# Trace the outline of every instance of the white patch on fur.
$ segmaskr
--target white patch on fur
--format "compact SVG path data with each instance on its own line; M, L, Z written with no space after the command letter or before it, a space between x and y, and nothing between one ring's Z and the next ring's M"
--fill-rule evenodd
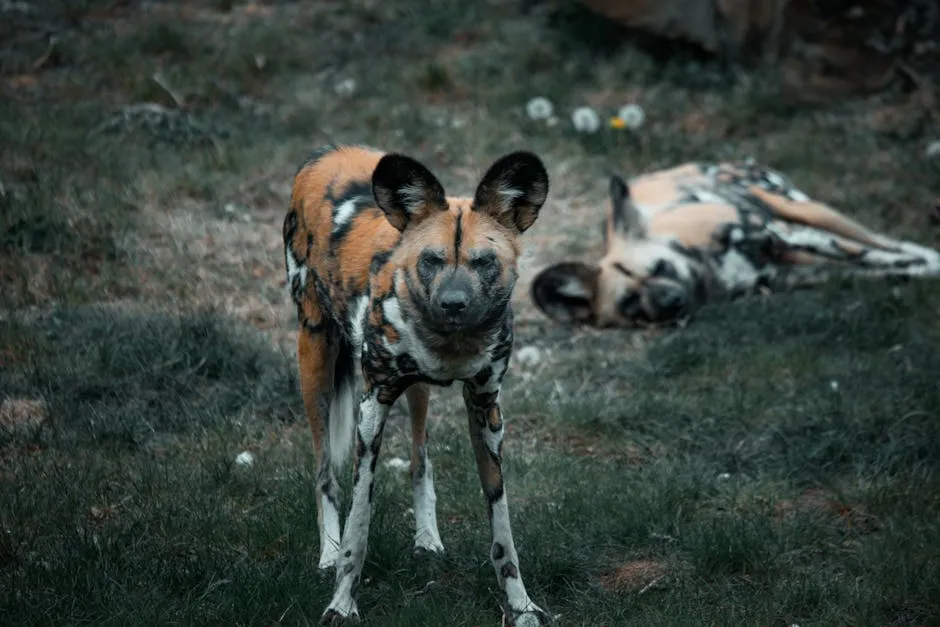
M587 288L583 282L573 278L570 278L557 288L557 294L571 298L577 298L590 299L594 294Z
M351 453L354 441L355 425L355 403L354 399L355 379L354 379L339 387L333 397L330 409L329 426L329 448L330 462L334 472L340 472Z
M355 214L357 206L358 198L352 198L335 207L333 214L332 225L332 233L335 234L341 231L351 221Z
M359 579L365 559L371 517L372 505L369 501L369 495L374 478L371 468L372 454L372 443L378 431L385 422L388 415L388 406L380 404L375 397L366 397L360 404L359 434L365 444L365 453L359 461L359 480L354 484L351 507L344 530L340 552L336 565L337 571L336 584L331 602L325 612L334 611L343 617L358 616L357 604L352 594L355 582Z
M499 455L499 446L503 440L504 430L501 425L497 432L492 431L488 426L483 428L483 435L484 442L491 454L495 456Z
M299 264L294 257L292 249L289 244L285 253L285 257L287 269L287 289L292 291L293 281L296 276L300 277L299 282L300 288L304 289L308 270L306 265Z
M501 361L495 362L492 365L492 374L489 381L488 380L487 385L483 386L483 391L488 392L492 392L492 387L499 386L503 376L508 367L508 360ZM497 401L499 400L497 396Z
M510 523L505 487L503 494L492 506L492 540L494 544L499 543L503 548L503 556L499 559L493 559L491 550L491 560L496 571L499 583L506 595L509 607L515 612L522 613L544 613L544 611L531 600L525 588L523 581L517 553L514 544ZM503 578L501 568L507 562L511 562L516 568L516 577Z
M341 541L341 533L339 519L339 513L330 500L324 494L321 498L322 516L322 527L320 531L320 555L318 567L323 570L334 566L339 556L339 549Z
M523 196L524 192L517 188L503 187L498 190L498 194L509 201L511 201L519 197Z
M355 400L354 395L357 380L355 375L351 380L344 382L335 393L331 406L329 428L331 464L335 472L339 472L348 458L354 444L355 416ZM349 315L348 324L350 331L354 362L354 372L358 372L359 368L366 314L369 301L367 295L361 295L352 302L348 310Z
M367 295L360 295L349 308L349 327L351 331L351 344L358 360L363 343L364 329L369 299Z
M799 202L809 202L811 199L807 194L796 188L790 188L787 193L787 195L791 200Z
M383 310L386 318L399 334L399 341L393 345L384 337L385 346L393 355L408 354L414 359L422 372L433 379L442 381L468 379L490 364L491 356L489 349L469 360L445 361L428 349L419 339L413 324L404 319L399 301L396 297L392 297L383 302Z
M692 190L697 203L715 203L724 204L728 201L726 198L719 194L714 193L704 188L696 188Z
M753 288L761 277L766 276L766 272L773 266L766 266L764 271L757 270L746 256L737 250L731 248L717 260L716 274L724 288L730 291Z
M851 240L844 240L828 232L806 227L791 227L787 229L778 229L775 224L768 227L790 245L807 247L821 252L831 259L844 261L845 266L830 265L826 268L817 268L820 280L828 276L828 272L843 276L866 276L870 277L903 276L917 277L930 276L940 276L940 252L909 242L887 241L888 245L896 246L898 250L885 250L865 246L864 260L868 267L853 266L853 256L840 249L839 242L848 247L855 247L859 244ZM798 268L794 276L808 276L813 273ZM912 264L902 267L896 264Z
M425 471L422 477L413 484L413 504L415 519L414 547L441 554L444 550L439 531L436 513L436 498L431 461L425 448L422 452Z
M504 187L501 186L498 190L498 195L500 198L500 211L505 212L510 210L515 199L524 195L524 191L518 188Z
M844 240L829 232L808 227L789 225L782 227L772 224L767 227L789 245L809 247L826 255L827 259L816 265L788 267L781 272L788 286L811 286L827 281L835 277L855 277L880 278L892 276L917 277L929 277L940 276L940 252L911 242L897 241L879 235L879 240L895 250L886 250L865 246L864 261L868 267L857 266L852 255L841 250L837 243L856 248L860 244L852 240ZM903 267L896 264L912 264Z
M412 214L422 207L426 199L426 189L421 185L408 184L399 188L398 191L404 201L408 215Z
M765 174L767 181L772 185L779 188L781 187L785 187L785 182L783 178L778 174L772 171L773 170L765 169Z

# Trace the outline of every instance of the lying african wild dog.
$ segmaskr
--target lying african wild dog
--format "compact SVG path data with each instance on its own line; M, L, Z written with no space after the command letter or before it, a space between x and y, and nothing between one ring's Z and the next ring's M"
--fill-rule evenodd
M749 160L743 162L710 164L690 163L640 176L628 183L616 175L610 179L610 203L605 223L605 256L595 265L571 261L557 263L540 271L531 283L530 296L541 311L555 321L601 327L629 327L683 322L705 303L732 299L759 290L806 286L822 282L831 276L884 276L907 277L940 275L940 252L871 231L830 206L811 199L779 172Z
M492 536L490 557L513 618L527 613L544 622L546 614L530 600L523 584L511 530L501 471L502 418L498 395L511 353L514 319L509 300L517 277L518 236L533 224L548 193L548 177L542 162L533 154L518 151L498 159L483 176L472 199L447 197L440 182L425 166L409 157L361 147L331 146L318 150L296 175L283 231L288 282L299 318L298 360L304 406L312 431L318 470L316 482L321 569L336 566L336 589L322 619L359 618L354 594L364 563L372 508L374 473L389 409L402 393L406 394L411 417L412 444L411 467L415 521L414 550L443 551L436 516L436 500L426 426L430 384L443 385L462 380L471 441L488 507ZM334 476L356 439L352 504L341 536L338 510L339 490ZM355 415L352 396L358 367L363 375L364 390Z

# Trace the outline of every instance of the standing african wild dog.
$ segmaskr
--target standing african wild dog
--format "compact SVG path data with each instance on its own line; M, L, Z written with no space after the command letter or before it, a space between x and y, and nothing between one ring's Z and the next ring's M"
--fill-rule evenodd
M605 254L595 265L572 261L558 262L540 271L532 282L530 295L541 312L558 321L604 327L627 327L678 322L688 318L703 304L730 299L761 289L810 286L833 276L919 277L940 275L940 252L921 245L894 239L869 229L826 204L811 199L781 173L751 160L732 163L689 163L668 169L646 173L628 183L618 176L611 177L605 232Z
M320 569L336 566L335 591L323 619L359 618L354 594L364 563L372 508L374 474L388 411L402 392L406 395L411 416L412 447L411 468L415 522L414 549L441 552L443 548L438 530L432 469L427 449L426 420L430 385L446 385L461 380L471 441L487 505L492 535L490 557L513 618L532 613L542 622L547 615L530 600L523 584L511 530L501 470L502 418L498 394L511 352L514 320L509 300L517 277L518 236L533 224L548 193L548 176L537 156L521 151L501 157L485 173L472 198L447 197L440 182L425 166L409 157L361 147L331 146L318 150L296 175L284 232L287 278L299 318L298 357L303 400L312 431L317 464L316 488L320 539ZM339 492L334 472L346 458L355 440L353 501L341 536L338 510ZM362 370L364 389L356 417L352 398L357 367Z

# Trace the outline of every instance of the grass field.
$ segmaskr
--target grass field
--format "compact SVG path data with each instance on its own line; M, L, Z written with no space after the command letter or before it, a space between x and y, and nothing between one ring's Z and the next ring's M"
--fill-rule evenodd
M517 346L538 348L539 361L514 363L504 389L506 482L521 567L530 595L567 625L940 625L940 293L935 282L849 284L708 308L684 330L654 333L575 331L549 323L527 302L527 279L563 254L588 258L597 250L606 176L613 170L630 173L696 158L752 156L786 171L801 187L879 229L935 247L940 237L927 227L927 213L939 192L940 162L923 157L931 130L900 91L811 110L784 103L766 75L740 73L681 49L665 59L661 48L627 36L567 2L352 1L346 2L86 2L2 3L0 61L0 614L9 625L315 624L329 599L333 577L318 574L312 451L295 373L293 315L283 283L280 229L294 171L311 148L326 141L361 142L408 152L429 163L450 189L466 191L495 157L521 147L539 152L548 166L553 190L538 223L528 233L517 294ZM389 460L408 457L404 412L395 409L380 464L377 505L359 602L366 625L497 625L502 618L497 583L488 559L489 531L457 388L433 392L431 438L445 555L413 557L410 481ZM648 121L640 133L579 136L569 127L567 111L586 103L609 115L627 100L643 105ZM553 99L562 121L552 128L525 118L524 102L539 94ZM254 454L252 467L233 463L243 450Z

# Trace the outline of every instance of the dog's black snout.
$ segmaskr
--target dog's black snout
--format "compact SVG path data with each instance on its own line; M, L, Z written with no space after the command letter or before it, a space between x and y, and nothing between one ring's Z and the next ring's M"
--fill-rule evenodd
M674 318L682 312L686 304L686 292L677 286L657 286L649 293L649 298L654 308L656 313L655 317L660 320L669 320Z
M680 292L673 290L661 290L654 293L654 302L657 307L661 309L671 309L681 305L682 295Z
M464 311L469 304L470 298L469 294L462 290L447 290L441 293L439 302L442 310L449 315L455 315Z

